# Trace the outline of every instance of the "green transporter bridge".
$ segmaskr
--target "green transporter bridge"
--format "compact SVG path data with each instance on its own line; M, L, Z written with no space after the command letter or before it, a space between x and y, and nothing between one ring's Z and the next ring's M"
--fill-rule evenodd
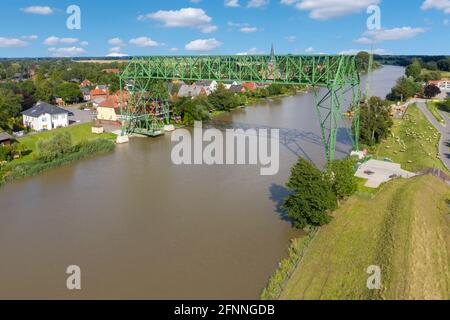
M329 162L334 159L338 131L341 123L345 120L345 112L350 116L354 149L359 151L359 125L361 102L360 79L355 56L347 55L275 55L269 55L194 56L154 56L133 58L120 76L121 90L122 97L127 91L128 103L122 103L121 111L122 115L122 134L138 133L150 136L155 136L161 134L165 125L169 123L170 115L167 90L158 80L168 81L172 80L195 81L204 80L248 82L271 84L280 84L303 85L313 88L315 99L315 106L320 124L323 144L325 148L326 158ZM351 95L350 102L344 102ZM326 90L317 90L321 88Z

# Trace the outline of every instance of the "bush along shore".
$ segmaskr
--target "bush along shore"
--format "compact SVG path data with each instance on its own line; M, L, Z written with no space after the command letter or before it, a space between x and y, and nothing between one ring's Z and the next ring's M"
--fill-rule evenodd
M6 183L33 176L47 170L61 166L95 155L113 151L115 147L115 143L110 140L101 138L89 141L82 141L77 144L73 145L71 135L67 132L57 134L46 140L39 140L37 144L37 152L32 159L22 162L12 162L4 164L0 168L0 186Z

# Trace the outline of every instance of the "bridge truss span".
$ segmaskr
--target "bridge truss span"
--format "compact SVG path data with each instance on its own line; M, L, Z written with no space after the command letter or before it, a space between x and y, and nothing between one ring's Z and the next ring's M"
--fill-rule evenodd
M133 58L120 76L122 96L126 90L130 100L125 104L122 111L123 131L149 132L168 119L168 108L165 107L168 94L159 90L154 90L155 83L159 80L171 80L190 81L213 80L220 82L230 81L243 82L252 82L266 84L303 85L313 88L316 99L315 105L320 123L327 160L334 159L337 132L347 110L352 109L353 132L354 148L359 148L360 80L355 56L347 55L273 55L236 55L214 56L154 56ZM346 97L351 94L350 102L346 103ZM153 114L154 110L159 110L158 114ZM322 96L316 92L325 92ZM152 106L149 101L154 101Z

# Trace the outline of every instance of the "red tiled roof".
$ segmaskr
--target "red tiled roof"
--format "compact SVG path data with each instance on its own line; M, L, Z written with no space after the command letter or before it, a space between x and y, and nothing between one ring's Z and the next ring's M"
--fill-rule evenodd
M95 90L91 90L90 94L92 95L90 96L94 96L109 95L108 90L93 89Z
M253 82L248 82L241 84L250 91L253 91L255 88L255 83Z
M120 108L121 97L120 92L120 90L113 95L108 97L106 100L99 104L99 107L108 108L113 108L115 109ZM126 104L128 100L128 92L124 92L123 97L122 95L123 103Z

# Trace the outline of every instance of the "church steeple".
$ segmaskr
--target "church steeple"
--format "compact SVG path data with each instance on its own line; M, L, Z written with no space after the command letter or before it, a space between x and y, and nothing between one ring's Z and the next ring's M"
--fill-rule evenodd
M275 51L273 43L272 43L270 56L269 65L269 66L273 68L275 64L276 61L275 56Z

